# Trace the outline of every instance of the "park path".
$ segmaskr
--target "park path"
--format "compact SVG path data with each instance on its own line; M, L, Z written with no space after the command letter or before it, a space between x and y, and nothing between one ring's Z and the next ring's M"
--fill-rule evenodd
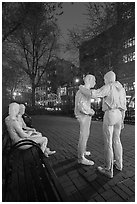
M109 179L104 176L99 174L96 170L97 166L103 164L103 149L102 126L102 122L96 121L92 121L90 135L87 146L87 150L91 151L91 156L87 158L94 160L95 164L94 166L85 166L77 163L77 148L79 133L79 125L76 119L74 118L54 116L40 116L32 116L33 126L43 133L49 140L48 144L50 148L58 152L48 158L55 172L58 177L60 182L69 198L70 202L111 202L135 202L135 126L131 125L126 125L121 134L121 139L123 148L124 157L123 155L124 166L122 173L115 169L114 174L114 179Z

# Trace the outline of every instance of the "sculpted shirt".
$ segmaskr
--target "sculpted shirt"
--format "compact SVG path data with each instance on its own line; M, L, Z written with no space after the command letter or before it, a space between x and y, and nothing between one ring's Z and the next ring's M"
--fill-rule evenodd
M17 119L19 124L20 124L21 128L24 129L26 128L26 125L21 115L18 115Z
M28 137L30 135L28 135L24 132L20 126L20 125L16 119L11 119L9 116L5 118L5 121L8 131L13 143L15 143L21 140L22 139L24 139Z
M104 111L112 109L119 109L123 112L123 116L124 118L124 113L126 110L126 94L125 90L120 82L116 81L105 85L99 89L95 90L86 90L84 87L80 86L79 88L82 93L86 96L94 98L98 98L99 97L103 98L102 110Z
M94 98L98 97L102 97L103 99L102 110L104 111L112 109L120 109L122 111L126 111L126 94L125 90L120 82L116 81L111 83L110 83L106 85L105 85L99 89L97 90L93 90L92 93L92 97Z
M81 90L79 89L77 93L76 92L75 101L75 107L74 112L76 117L80 116L87 115L91 114L92 109L91 108L91 94L90 90L89 90L83 86L81 84L81 88L82 87L90 94L88 95L83 94Z

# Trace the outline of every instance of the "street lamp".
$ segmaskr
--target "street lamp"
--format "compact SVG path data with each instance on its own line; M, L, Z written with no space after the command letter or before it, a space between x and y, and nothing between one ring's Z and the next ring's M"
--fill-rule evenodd
M79 81L80 83L80 78L77 77L75 78L74 79L73 92L73 106L75 103L75 97L76 91L78 87Z
M80 79L78 78L76 78L75 81L75 83L79 83Z
M17 94L16 92L13 92L13 93L14 98Z
M16 97L20 96L20 98L22 94L20 92L16 91L14 91L13 94L13 99L15 100Z

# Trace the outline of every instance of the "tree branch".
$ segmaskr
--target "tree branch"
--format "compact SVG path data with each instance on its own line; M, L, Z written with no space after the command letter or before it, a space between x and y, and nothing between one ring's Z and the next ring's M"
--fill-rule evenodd
M45 66L45 67L42 72L36 84L38 85L44 73L45 72L48 65L51 57L51 53L54 45L55 39L54 37L54 39L51 46L49 53L49 54L46 65Z

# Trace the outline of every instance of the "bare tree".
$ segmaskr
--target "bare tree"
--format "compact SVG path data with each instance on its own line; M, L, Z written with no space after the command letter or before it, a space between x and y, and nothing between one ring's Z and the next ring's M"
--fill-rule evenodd
M16 3L8 2L3 2L2 5L2 39L3 43L12 33L18 29L25 19L27 14L27 12L24 7L23 4L23 2L14 2Z
M8 43L8 53L6 50L5 53L4 53L8 59L8 60L13 62L18 65L20 69L21 69L27 74L31 81L32 89L32 106L36 105L35 104L35 91L36 87L40 86L41 80L49 66L50 61L52 60L55 55L55 51L57 47L57 42L58 30L56 25L51 19L50 21L45 12L45 4L43 7L43 4L39 3L30 3L31 5L30 10L25 22L21 24L20 30L14 33L14 34L10 39ZM49 10L49 4L46 5L47 12L51 12ZM53 18L52 15L51 18Z
M3 92L5 92L8 97L8 98L12 100L13 98L13 94L18 88L19 90L21 86L23 91L23 86L25 81L27 86L28 82L24 72L21 70L17 68L19 67L15 67L15 63L12 68L12 64L10 64L10 67L8 63L7 64L3 64L3 69L2 76L3 74L2 83Z
M56 93L57 89L59 86L63 86L64 84L68 84L68 85L72 84L72 83L74 79L78 74L78 69L75 65L70 62L63 59L57 58L51 62L50 65L51 69L50 67L49 78L47 79L49 79L51 83L50 84L52 91L52 92Z
M2 40L3 42L18 30L19 30L22 24L27 21L27 17L30 15L31 11L32 3L26 2L2 2ZM62 3L54 3L48 2L50 3L41 3L45 9L46 14L49 19L53 19L56 20L57 16L62 14L63 13L62 8Z

